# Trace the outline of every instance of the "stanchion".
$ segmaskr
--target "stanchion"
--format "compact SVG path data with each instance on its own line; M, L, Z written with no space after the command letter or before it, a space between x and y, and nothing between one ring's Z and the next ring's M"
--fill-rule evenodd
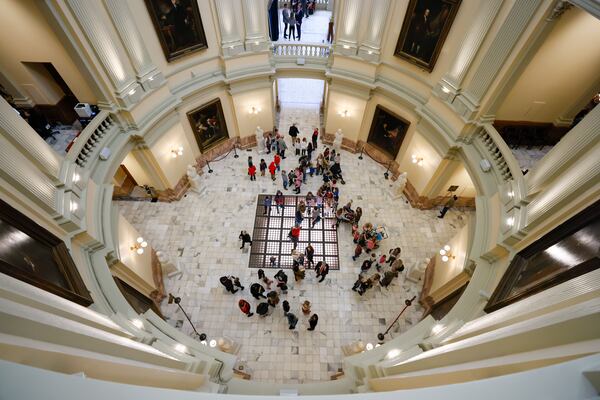
M236 147L237 147L234 143L233 147L234 153L234 158L237 158L235 159L239 158L239 155L237 154Z
M358 158L360 160L364 159L363 158L363 153L365 145L364 144L361 148L361 152Z
M384 171L384 176L386 180L389 179L389 173L390 167L392 162L390 161L387 166L387 168L385 172Z
M201 341L206 339L206 334L204 333L201 334L197 331L188 315L180 304L181 300L181 298L180 297L176 297L169 293L168 305L169 304L175 303L183 313L189 322L192 327L192 328L196 335Z
M411 306L413 301L415 301L416 297L417 296L413 296L413 297L414 298L405 300L405 306L401 311L394 321L390 325L384 333L379 333L377 336L378 340L382 343L384 341L385 335L387 335L392 327L398 320L400 317L409 306Z
M213 173L212 167L211 169L208 159L207 161L206 159L206 161L208 168L208 173Z

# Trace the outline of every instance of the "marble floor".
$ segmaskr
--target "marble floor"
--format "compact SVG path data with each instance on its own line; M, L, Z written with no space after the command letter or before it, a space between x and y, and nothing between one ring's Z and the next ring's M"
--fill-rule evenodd
M293 105L292 110L304 105L309 106L314 104L318 105L322 104L324 91L324 81L319 79L295 78L279 78L277 81L278 95L278 99L281 104L289 105Z
M239 365L256 380L284 383L300 383L327 379L341 368L342 346L357 340L375 343L377 333L384 331L400 310L405 299L419 294L420 286L404 279L403 274L387 289L376 286L361 297L351 289L365 255L354 262L352 258L354 247L350 226L342 224L339 229L340 271L331 271L323 283L317 283L313 270L308 270L304 281L294 282L290 273L290 290L280 300L287 300L300 320L295 330L290 330L280 305L267 317L247 317L238 310L237 301L242 298L250 302L254 311L258 303L249 293L250 284L258 282L256 269L248 268L249 252L240 250L239 232L252 230L255 215L257 196L262 193L273 193L282 188L280 177L273 183L268 175L251 182L246 175L248 154L256 160L271 158L252 149L236 159L231 155L222 161L211 163L214 173L202 175L203 185L199 193L190 191L181 201L172 203L118 202L120 211L140 232L153 248L167 253L171 261L178 264L183 272L180 276L165 281L166 291L182 297L182 304L198 330L207 334L209 338L228 337L240 343ZM362 206L363 212L362 221L385 226L390 238L383 240L380 250L387 253L390 248L400 246L405 265L410 266L432 256L465 224L469 213L452 209L443 220L436 218L438 210L415 210L403 200L393 200L391 196L392 183L383 177L384 168L368 158L359 161L356 155L343 151L341 162L347 184L341 186L340 202L344 203L352 199L354 206ZM318 114L308 106L297 108L282 107L280 125L285 128L293 120L301 123L301 127L318 124ZM193 331L176 305L163 302L162 310L169 323L189 334ZM418 304L409 308L392 331L392 337L416 324L421 318L422 310ZM218 280L223 275L239 276L246 289L233 294L227 293ZM299 310L304 299L312 302L312 311L320 316L315 332L307 331L308 318ZM302 195L311 189L314 193L321 183L321 178L312 177L302 189ZM287 170L296 166L297 157L289 155L282 163L282 168ZM274 270L266 270L267 275L272 279Z
M326 43L329 20L330 20L332 13L331 11L321 10L316 10L314 14L309 16L308 18L304 18L301 27L301 39L300 41L289 39L284 39L283 35L284 29L284 25L281 18L281 8L279 11L280 15L279 40L274 43L295 43L318 44L322 44Z

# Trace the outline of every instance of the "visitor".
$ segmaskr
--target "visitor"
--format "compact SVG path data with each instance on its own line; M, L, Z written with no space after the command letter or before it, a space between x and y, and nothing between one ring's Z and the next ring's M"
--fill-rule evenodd
M257 307L257 314L261 316L262 317L266 317L269 311L269 307L268 303L264 302L261 302Z
M456 195L453 195L444 206L441 210L439 215L438 218L443 219L448 210L452 207L453 207L458 198Z
M252 181L256 181L256 168L252 163L251 165L251 161L249 161L250 164L248 168L248 175L250 176L250 180Z
M311 305L310 301L306 300L305 300L302 305L301 309L304 315L309 315L311 310Z
M302 180L302 174L300 173L301 174L296 174L294 181L295 193L298 194L299 194L301 190Z
M319 268L317 263L317 273L316 275L317 279L320 275L321 279L317 282L323 282L323 281L328 273L329 271L329 266L327 263L323 262L322 262L320 267Z
M290 126L289 130L289 134L292 138L294 142L295 141L299 133L299 131L296 125L296 123L294 123Z
M371 258L364 260L361 266L361 270L362 272L366 271L370 269L372 265L374 260L372 256ZM370 255L373 256L374 254Z
M382 265L384 265L386 262L386 255L384 254L380 254L380 256L377 261L376 266L377 271L381 271Z
M258 300L262 297L262 298L266 298L266 297L263 293L265 292L265 288L261 285L258 283L253 283L251 286L250 290L253 297Z
M276 266L277 257L275 256L271 256L269 260L270 260L269 262L269 266L273 268L277 267Z
M301 156L305 156L306 154L308 143L306 139L307 138L302 138L302 141L300 142Z
M314 227L317 223L321 221L321 219L320 210L318 206L315 206L313 211L315 216L312 223L311 228L315 228Z
M404 267L403 260L399 258L392 263L391 268L392 271L402 272L404 269Z
M230 277L231 281L232 280L235 287L239 287L241 289L239 290L244 290L244 286L241 285L239 277L231 276Z
M282 12L282 18L284 25L284 39L288 39L288 32L289 26L290 12L287 3L285 3Z
M309 328L306 330L310 331L314 331L316 326L318 322L318 316L317 314L313 314L309 319Z
M313 149L315 150L317 149L317 145L319 132L318 128L315 128L312 135L312 141Z
M399 247L395 247L397 248L391 249L389 251L389 256L387 259L386 263L392 264L401 253L401 248Z
M302 6L299 6L296 15L296 25L297 35L298 41L301 41L301 27L303 20L304 12L301 7ZM301 1L305 1L307 0L303 0Z
M266 154L270 154L271 150L271 137L269 133L265 133L264 138L264 145L266 150Z
M300 138L294 138L293 141L293 146L295 149L295 154L296 156L300 156L301 154L301 142Z
M299 209L297 209L295 213L295 224L299 226L302 224L304 218L303 215L302 211Z
M312 158L312 153L314 149L313 146L312 142L308 142L306 149L308 160L311 160Z
M361 245L359 244L357 244L356 248L355 246L354 256L352 256L353 261L357 261L355 260L362 254L362 250L363 250Z
M220 283L225 287L227 291L232 293L233 294L237 292L237 289L235 289L233 283L230 278L226 276L223 276L219 278Z
M276 291L270 291L267 295L267 301L269 305L269 306L274 307L279 303L279 296Z
M268 168L271 176L272 181L274 181L276 180L275 173L276 173L277 167L274 161L273 161L269 164Z
M281 173L282 179L282 183L285 191L286 190L287 190L289 182L288 176L285 170L282 170Z
M306 257L307 261L307 267L309 267L312 265L314 268L314 260L313 262L314 254L314 249L311 244L308 244L308 245L305 249L304 253Z
M294 40L296 40L296 15L293 8L290 10L290 14L288 20L289 28L288 39L290 39L293 37Z
M287 292L287 285L288 279L287 274L284 273L284 271L280 269L274 277L277 281L277 286L281 289L284 294Z
M293 249L296 249L299 239L301 229L299 225L297 224L293 227L292 227L290 231L288 236L293 243Z
M303 266L298 262L294 262L293 267L292 269L294 274L295 280L297 282L303 280L305 277L305 270Z
M277 143L278 143L279 149L279 155L280 155L282 159L286 159L285 155L285 151L287 148L287 146L283 137L284 136L280 136Z
M248 167L251 167L253 164L252 156L248 156Z
M264 270L260 269L258 271L258 278L266 285L268 290L270 290L270 286L272 282L272 280L271 280L265 275Z
M261 172L261 176L265 176L266 168L267 170L267 165L264 159L261 159L259 166L260 172Z
M289 327L290 331L291 330L295 329L298 319L293 313L287 313L286 316L288 321Z
M251 247L252 243L251 236L245 231L241 231L240 236L239 234L239 239L242 240L242 245L240 248L240 249L244 249L245 243L249 243Z
M267 195L264 200L264 210L263 215L270 214L271 209L272 201L271 197Z
M385 272L383 277L380 281L381 286L386 288L390 285L394 278L398 276L398 272L396 271L390 270Z
M279 154L275 154L274 158L274 162L276 166L276 170L279 171L280 171L281 156L280 158Z
M319 154L315 162L316 164L316 175L320 175L323 171L323 155L321 154Z
M282 214L284 210L284 205L285 199L281 191L279 189L276 193L274 200L275 200L276 209L278 214L280 214L280 209Z
M286 300L285 299L282 303L282 307L284 312L284 315L288 315L287 314L290 310L290 306L288 301Z
M252 317L250 316L254 315L251 311L251 306L246 300L242 299L240 299L238 303L238 305L242 313L243 313L248 317Z
M334 28L334 22L333 15L332 15L328 24L327 42L331 44L333 42Z
M360 273L352 288L353 291L358 291L360 288L363 282L364 278L362 274L363 273Z

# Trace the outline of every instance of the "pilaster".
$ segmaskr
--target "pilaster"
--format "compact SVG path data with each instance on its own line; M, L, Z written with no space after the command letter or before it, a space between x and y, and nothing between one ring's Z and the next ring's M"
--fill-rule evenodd
M452 150L442 159L436 170L422 191L422 196L432 199L436 198L448 182L451 177L460 165L460 162L455 154Z
M138 83L142 86L145 91L149 91L160 86L164 79L161 72L157 70L156 66L153 64L142 37L134 22L134 18L130 9L126 1L118 0L104 0L106 10L114 24L135 71Z
M336 34L336 38L334 46L335 51L343 55L357 55L359 24L360 26L361 13L363 2L362 0L343 0L341 2L339 16L337 23Z
M267 38L267 28L266 13L267 5L265 0L242 0L245 28L245 47L246 51L261 51L269 49L270 44Z
M128 108L141 100L142 92L140 85L136 81L134 72L123 49L119 45L119 38L111 28L108 18L102 18L103 12L98 3L85 0L66 0L78 22L111 82L117 99L121 106Z
M221 34L221 46L224 57L232 57L244 51L244 44L243 44L240 30L241 22L237 20L240 13L239 0L215 0L215 4L217 13L219 29Z
M372 0L368 25L365 37L362 41L358 50L358 55L367 61L371 61L375 62L379 61L383 31L385 27L386 19L388 14L390 2L389 0Z

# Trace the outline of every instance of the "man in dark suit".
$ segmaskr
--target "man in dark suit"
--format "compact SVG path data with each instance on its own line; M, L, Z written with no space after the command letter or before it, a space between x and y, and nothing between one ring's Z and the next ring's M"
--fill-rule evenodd
M320 275L321 279L317 282L322 282L325 278L329 271L329 266L327 263L323 262L319 262L316 266L316 275L317 279ZM321 264L321 265L317 265L319 264Z
M298 38L298 41L302 40L301 39L301 27L304 15L304 11L303 11L301 6L299 6L296 15L296 26Z

